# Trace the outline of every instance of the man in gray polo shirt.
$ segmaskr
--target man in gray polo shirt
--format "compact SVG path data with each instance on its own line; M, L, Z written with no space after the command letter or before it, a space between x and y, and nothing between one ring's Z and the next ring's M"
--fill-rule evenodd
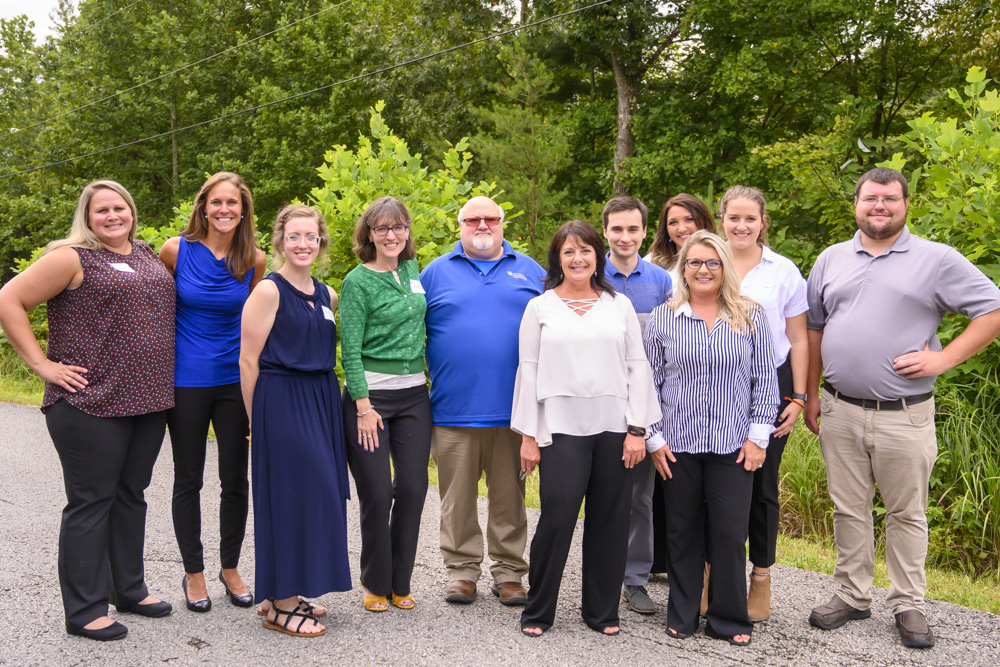
M810 624L829 631L851 620L869 618L875 553L871 502L877 484L886 507L886 562L891 585L887 599L903 644L915 648L932 647L935 640L924 615L925 569L927 546L926 509L930 474L937 454L933 391L936 377L980 351L1000 333L1000 290L967 259L951 247L913 236L906 227L908 188L902 173L881 167L867 172L858 181L854 202L858 231L852 240L831 246L820 255L808 279L810 365L805 422L818 435L827 470L829 491L835 507L834 526L838 560L834 576L838 588L831 601L812 610ZM964 314L972 321L944 350L935 334L946 311ZM818 394L820 376L826 378L822 395Z

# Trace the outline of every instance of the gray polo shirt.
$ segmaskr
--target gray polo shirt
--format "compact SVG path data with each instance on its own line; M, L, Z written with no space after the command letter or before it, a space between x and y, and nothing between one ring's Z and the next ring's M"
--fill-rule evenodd
M975 318L1000 308L1000 289L965 257L949 246L920 238L905 229L889 250L874 257L863 248L859 230L852 240L828 247L818 258L808 278L808 329L823 330L822 350L823 374L827 381L844 394L858 398L892 400L932 391L936 377L906 379L892 370L893 359L903 354L922 350L926 344L934 351L943 349L936 333L945 312L953 312Z

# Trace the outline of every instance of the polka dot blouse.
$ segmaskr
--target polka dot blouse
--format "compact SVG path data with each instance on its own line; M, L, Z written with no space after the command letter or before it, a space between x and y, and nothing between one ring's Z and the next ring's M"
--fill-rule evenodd
M164 265L146 243L134 240L131 252L123 255L103 248L99 250L76 248L84 271L84 280L76 289L67 289L48 301L49 340L47 354L49 360L86 368L87 386L72 393L55 384L46 383L43 410L62 398L86 414L102 417L132 416L161 411L173 407L175 299L175 283Z

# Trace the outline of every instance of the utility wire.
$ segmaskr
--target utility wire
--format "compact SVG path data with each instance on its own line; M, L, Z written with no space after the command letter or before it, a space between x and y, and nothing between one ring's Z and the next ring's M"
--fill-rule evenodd
M612 2L612 0L601 0L592 4L558 14L481 38L406 61L375 70L283 98L244 109L211 119L88 153L26 169L1 175L0 180L98 155L141 143L164 137L265 108L322 91L421 62L477 44L511 34L567 16L585 11Z
M18 129L14 133L28 130L75 113L82 110L101 103L142 87L159 80L195 66L279 32L350 2L352 0L342 0L341 2L316 12L310 15L243 42L237 44L219 52L182 66L176 69L112 94L43 120L24 128Z
M142 1L143 0L135 0L135 1L107 15L101 19L88 26L84 27L80 32L85 33L103 23L119 13L126 10Z

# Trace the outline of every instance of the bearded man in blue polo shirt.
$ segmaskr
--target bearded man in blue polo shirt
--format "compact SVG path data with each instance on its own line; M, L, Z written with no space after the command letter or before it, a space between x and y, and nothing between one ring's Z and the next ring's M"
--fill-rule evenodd
M610 247L605 268L606 278L618 293L629 297L644 331L650 312L669 298L672 288L669 272L640 258L639 251L647 232L648 209L640 200L627 196L617 196L607 202L602 213L603 233ZM656 604L649 598L646 588L653 562L654 548L652 527L653 513L654 470L649 456L636 467L636 481L633 488L632 509L630 520L628 553L622 597L632 611L642 614L655 614Z
M460 239L451 252L433 261L420 275L426 294L427 365L430 373L433 424L432 457L437 467L441 502L440 547L448 575L445 600L466 605L474 601L484 553L483 540L477 512L478 483L484 472L488 489L487 539L493 580L491 590L505 606L521 606L528 600L521 581L528 570L524 555L527 536L524 481L519 477L521 436L510 430L513 390L518 361L518 332L527 301L542 293L545 271L532 259L516 251L503 238L504 211L488 197L473 197L459 210Z

